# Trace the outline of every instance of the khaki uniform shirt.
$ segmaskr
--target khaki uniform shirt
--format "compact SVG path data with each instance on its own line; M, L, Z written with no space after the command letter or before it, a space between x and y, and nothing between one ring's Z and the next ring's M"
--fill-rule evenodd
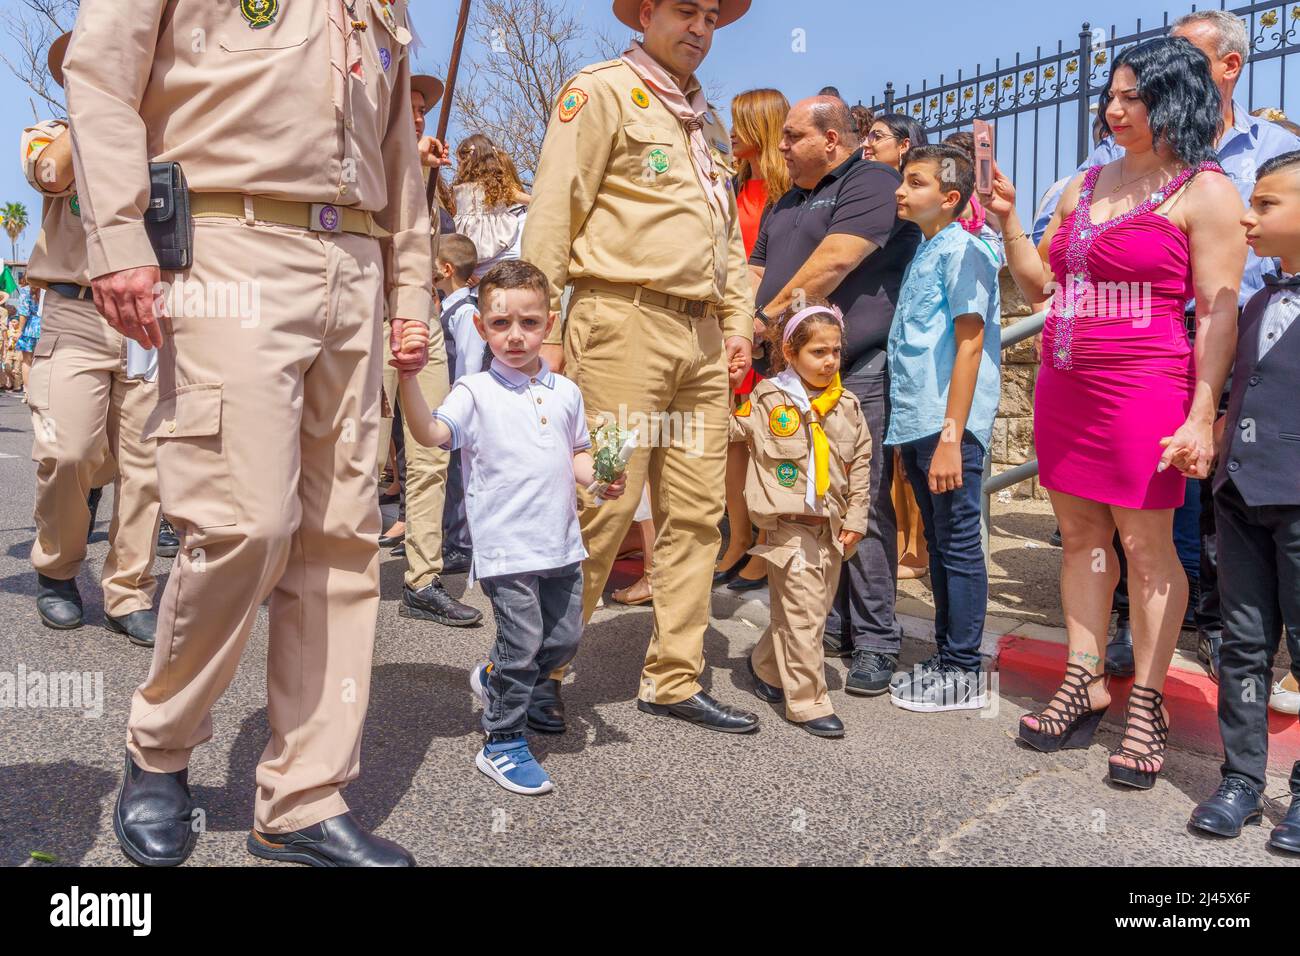
M552 311L558 311L566 284L584 277L641 286L686 299L708 301L717 305L724 336L753 337L753 301L733 190L729 186L725 222L707 198L692 161L685 126L625 62L614 60L589 66L572 79L560 97L547 129L522 240L522 258L538 266L549 280ZM711 148L717 177L730 181L730 137L711 107L702 130ZM562 342L560 323L556 323L547 342ZM688 96L700 86L693 76L686 92Z
M33 287L44 287L51 283L72 283L85 286L89 284L85 231L81 219L80 201L74 183L61 192L52 192L47 187L52 171L41 169L40 160L44 148L66 133L69 124L62 120L47 120L25 129L21 141L21 159L27 181L43 198L42 227L30 256L27 275Z
M745 488L745 499L754 523L761 528L773 528L779 515L810 513L804 501L808 482L807 466L811 437L807 414L799 412L780 388L767 378L754 387L749 402L731 415L730 441L746 443L750 449L750 463ZM870 461L872 441L857 398L845 389L822 425L830 445L829 486L823 501L823 512L829 519L835 539L842 528L865 535L867 527ZM791 416L797 416L797 429Z
M149 195L148 162L179 162L193 192L231 192L309 203L329 203L371 212L378 226L392 233L389 304L394 316L425 321L433 307L430 230L410 105L407 0L356 0L356 17L369 25L357 34L360 71L348 68L354 47L345 48L331 19L349 21L342 0L279 0L264 7L234 0L83 0L64 67L91 277L157 263L142 222Z

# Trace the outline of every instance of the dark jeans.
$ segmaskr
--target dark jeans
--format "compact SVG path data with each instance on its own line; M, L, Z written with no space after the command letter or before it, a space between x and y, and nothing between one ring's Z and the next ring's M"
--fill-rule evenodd
M454 547L469 552L472 548L464 499L464 482L460 451L452 451L449 458L443 516L443 550Z
M988 578L981 540L981 488L985 453L980 443L966 431L961 441L962 487L939 495L930 493L927 475L940 438L938 434L899 446L902 462L921 512L930 560L931 586L935 602L935 636L941 662L968 671L980 670L980 647L983 635L988 595Z
M1219 547L1223 641L1220 653L1218 714L1225 755L1222 774L1241 778L1264 791L1268 743L1268 699L1271 687L1271 670L1284 626L1294 674L1300 679L1300 505L1249 507L1233 484L1229 481L1216 496L1216 523ZM1289 784L1293 795L1300 795L1300 762L1294 764Z
M889 413L889 379L883 368L877 369L872 361L863 369L842 376L842 386L858 398L872 439L867 533L851 558L843 562L838 589L827 618L825 634L857 649L895 655L900 651L901 633L895 618L897 570L897 524L890 491L893 480L893 449L884 446Z
M547 677L555 669L568 663L575 656L582 631L583 580L581 564L575 563L561 568L521 574L481 578L480 582L492 605L497 625L496 641L490 656L492 666L487 679L488 704L482 719L482 727L490 734L522 732L525 728L526 710L539 677Z

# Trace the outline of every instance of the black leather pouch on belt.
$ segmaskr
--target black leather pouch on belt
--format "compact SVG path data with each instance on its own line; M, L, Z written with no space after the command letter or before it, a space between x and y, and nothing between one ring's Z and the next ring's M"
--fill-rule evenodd
M145 216L145 226L161 270L183 270L191 267L193 244L193 220L191 214L187 184L180 163L150 163L150 201Z

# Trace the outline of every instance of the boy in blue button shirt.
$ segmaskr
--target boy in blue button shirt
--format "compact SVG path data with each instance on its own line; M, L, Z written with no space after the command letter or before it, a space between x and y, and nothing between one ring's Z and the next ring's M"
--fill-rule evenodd
M462 451L466 508L474 547L471 568L493 605L498 634L489 661L474 668L469 682L484 706L482 725L488 737L475 765L504 789L531 796L552 790L552 781L531 754L524 734L527 708L536 683L573 659L582 629L582 562L586 557L576 510L576 485L588 486L595 479L584 403L576 384L552 372L540 357L541 346L557 315L550 313L547 279L533 264L511 259L491 269L479 283L480 312L473 321L494 357L488 370L459 378L438 410L431 413L414 377L403 376L399 388L412 436L423 445ZM409 322L403 334L403 348L417 349L428 330ZM605 491L604 498L619 498L625 485L622 477Z
M981 486L983 469L1000 396L1000 304L997 253L955 221L974 191L974 171L968 155L950 145L915 147L906 154L902 184L896 192L899 218L917 223L924 238L905 274L887 347L892 412L884 444L896 446L921 511L930 560L938 653L906 675L896 675L890 691L893 704L910 711L927 712L982 708L987 700L979 663L988 589L981 537Z

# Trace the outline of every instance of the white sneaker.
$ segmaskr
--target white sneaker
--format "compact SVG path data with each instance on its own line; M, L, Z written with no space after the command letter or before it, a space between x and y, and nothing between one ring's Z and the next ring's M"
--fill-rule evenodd
M1291 715L1300 714L1300 689L1294 676L1289 673L1280 681L1274 682L1268 704L1269 708L1278 712Z
M490 662L485 662L472 669L470 676L470 687L483 707L485 711L489 704L486 686L487 674L491 667Z

